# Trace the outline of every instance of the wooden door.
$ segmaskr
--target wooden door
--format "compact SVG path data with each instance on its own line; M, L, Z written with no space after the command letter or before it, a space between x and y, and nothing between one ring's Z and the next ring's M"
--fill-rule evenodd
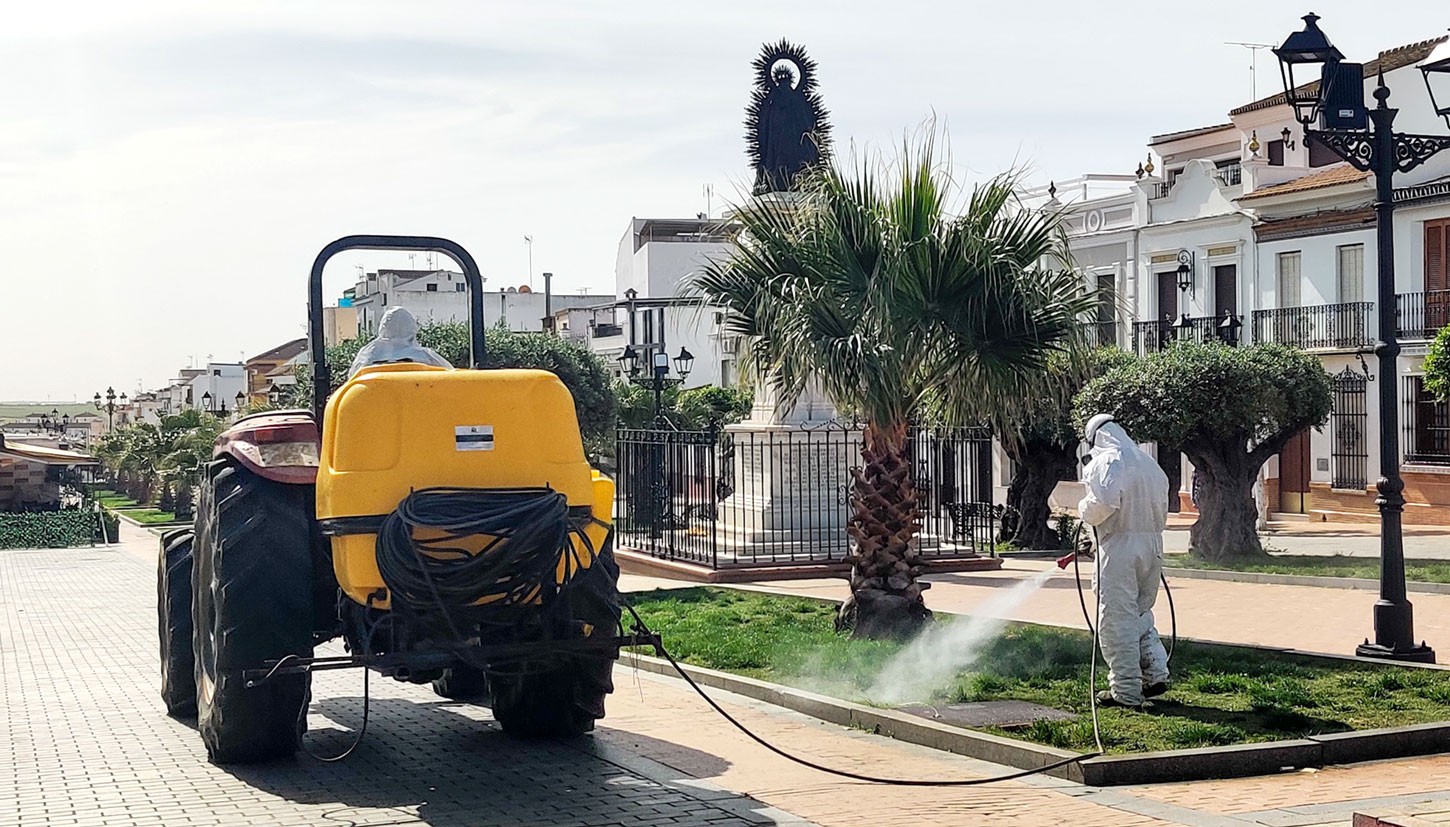
M1215 317L1220 320L1227 314L1237 316L1237 264L1215 266L1213 270L1214 278L1214 297Z
M1165 271L1157 273L1157 320L1161 321L1166 320L1171 324L1177 318L1176 273L1172 271Z
M1311 458L1309 430L1305 429L1291 438L1279 454L1279 473L1280 511L1287 513L1307 513Z
M1450 324L1450 219L1425 222L1425 255L1424 278L1425 300L1425 327L1431 336L1440 328Z

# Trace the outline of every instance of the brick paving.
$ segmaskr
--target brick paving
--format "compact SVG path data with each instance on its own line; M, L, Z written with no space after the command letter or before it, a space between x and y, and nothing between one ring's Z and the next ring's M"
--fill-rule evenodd
M820 825L824 827L991 824L1096 827L1183 824L1199 827L1349 825L1352 813L1412 813L1436 821L1450 811L1450 756L1385 762L1260 778L1101 790L1043 777L983 787L929 788L883 787L837 780L775 758L734 732L677 681L618 669L608 717L593 737L567 743L520 743L498 733L486 709L445 701L423 688L374 679L370 733L351 759L331 765L306 759L229 770L208 765L199 739L189 726L164 716L155 688L154 538L135 531L122 548L0 552L0 701L7 715L0 729L0 827L15 825L457 825ZM1003 772L1005 768L850 730L726 693L714 693L745 723L772 741L831 765L900 777L970 778ZM361 673L336 671L316 677L309 745L328 753L346 744L360 713Z
M443 701L426 688L373 679L370 731L352 758L332 765L304 758L257 767L219 768L208 763L199 737L190 726L165 715L156 690L157 659L154 570L143 560L115 549L0 552L0 703L6 718L0 730L0 827L40 825L368 825L739 825L799 822L744 798L660 779L666 767L625 754L616 762L607 746L582 742L524 743L502 735L483 708ZM347 743L361 712L360 671L317 674L308 744L320 753L334 753Z

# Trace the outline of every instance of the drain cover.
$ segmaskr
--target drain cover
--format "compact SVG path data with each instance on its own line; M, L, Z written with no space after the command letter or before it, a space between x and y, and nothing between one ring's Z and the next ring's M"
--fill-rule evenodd
M917 704L897 707L901 711L960 727L988 727L1011 728L1027 726L1039 720L1070 720L1076 718L1074 714L1037 704L1021 701L1004 700L998 701L961 703L932 706Z

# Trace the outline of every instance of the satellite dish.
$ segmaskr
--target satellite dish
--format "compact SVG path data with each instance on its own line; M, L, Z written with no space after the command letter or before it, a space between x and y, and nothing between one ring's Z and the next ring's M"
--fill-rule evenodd
M533 293L530 287L526 285L521 285L518 289L518 293Z
M509 287L507 290L508 293L515 293L519 292L518 288L513 287Z

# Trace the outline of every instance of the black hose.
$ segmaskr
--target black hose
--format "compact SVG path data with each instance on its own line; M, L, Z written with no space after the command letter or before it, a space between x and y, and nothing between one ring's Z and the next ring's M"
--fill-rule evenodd
M549 489L482 489L439 487L412 491L384 521L377 535L376 550L379 569L393 601L417 612L437 607L452 626L450 611L493 598L507 605L525 604L556 588L556 574L561 561L565 561L565 582L583 565L570 538L573 531L565 494ZM463 541L485 537L483 547L475 552ZM418 539L419 529L441 536Z
M865 782L896 786L923 787L952 787L973 786L1010 781L1042 773L1101 755L1101 752L1078 755L1036 768L1003 775L974 779L909 779L877 777L829 767L791 753L771 743L751 730L728 712L701 687L676 660L661 643L655 646L656 650L703 700L716 712L734 727L759 745L780 757L797 764L830 775ZM624 606L633 617L640 631L650 635L649 629L635 609L626 602Z

